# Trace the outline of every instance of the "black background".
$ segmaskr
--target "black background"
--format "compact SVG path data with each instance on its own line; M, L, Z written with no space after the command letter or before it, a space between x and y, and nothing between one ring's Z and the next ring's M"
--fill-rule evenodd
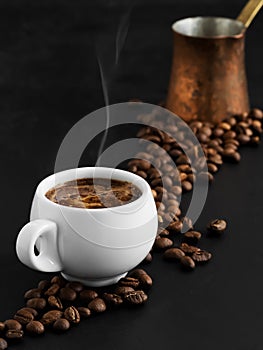
M57 150L65 134L81 117L105 104L98 65L98 56L106 74L110 103L126 101L131 98L139 98L146 102L156 103L165 98L168 84L172 51L172 34L170 28L172 22L180 18L197 15L214 15L235 18L246 1L170 0L116 1L58 0L36 1L0 0L0 89L1 201L1 220L0 269L1 273L0 306L0 319L8 319L23 302L23 294L25 290L34 286L45 274L30 270L19 262L15 253L15 239L20 228L27 222L32 198L36 186L41 179L52 173ZM144 307L131 310L124 309L98 316L84 322L66 334L61 336L49 334L39 339L25 339L16 349L69 349L86 347L90 349L158 349L162 347L189 349L203 349L262 350L263 296L262 272L263 262L262 206L263 146L256 149L243 149L240 165L224 165L210 189L206 205L197 225L198 229L203 230L210 219L221 216L228 220L229 228L224 237L217 239L203 238L201 245L211 251L214 257L211 263L188 274L181 272L177 265L164 263L160 256L156 255L153 263L147 267L154 279L154 286L150 294L150 300ZM251 105L262 108L263 17L261 12L247 32L246 58ZM114 64L116 34L130 10L129 30L119 58L118 65ZM93 164L98 141L89 152L89 164ZM110 139L114 141L115 134L111 132Z

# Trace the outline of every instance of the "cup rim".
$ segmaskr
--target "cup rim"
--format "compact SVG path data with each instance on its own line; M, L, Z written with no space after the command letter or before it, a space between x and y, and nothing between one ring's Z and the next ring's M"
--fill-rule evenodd
M188 17L180 19L174 22L171 27L172 27L173 32L179 35L191 38L202 39L216 39L235 38L240 38L244 36L246 29L245 25L240 21L235 19L227 18L229 17L211 16L196 16L194 17ZM232 34L226 35L227 34L215 35L192 35L184 33L183 31L178 29L177 27L184 22L189 21L215 21L218 20L223 21L235 24L240 27L240 31L236 34Z
M149 185L144 179L137 175L131 172L125 170L107 167L81 167L64 170L50 175L42 180L38 185L36 191L36 195L41 198L47 203L55 208L59 208L65 210L84 212L99 213L111 210L120 210L131 209L135 205L141 205L146 200L150 190L151 190ZM110 175L117 172L117 176L124 177L120 179L117 178L116 180L128 181L138 187L141 192L141 196L129 203L112 207L100 208L84 208L65 206L54 202L47 198L45 195L47 191L56 185L63 183L59 181L56 184L55 180L56 176L63 177L63 175L70 178L63 182L89 177L94 177L91 175L84 175L85 171L98 172L103 174L96 174L95 179L96 177L103 178L109 178L109 176L105 176L106 173L109 174L111 179L115 179L114 175L112 176ZM46 186L51 182L55 182L50 186ZM79 173L83 173L84 176L79 176ZM75 177L71 176L71 174L75 174Z

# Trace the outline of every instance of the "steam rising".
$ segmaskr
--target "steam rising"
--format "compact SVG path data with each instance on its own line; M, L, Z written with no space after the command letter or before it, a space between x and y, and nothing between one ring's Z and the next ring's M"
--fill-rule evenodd
M115 43L115 58L110 62L111 53L114 52L114 47L110 45L105 49L105 37L103 42L98 44L96 49L101 81L104 99L105 104L106 108L106 121L105 130L99 147L97 156L98 160L97 162L97 166L100 166L100 156L105 146L106 140L108 135L108 131L110 122L110 111L108 107L109 105L109 86L112 80L112 77L118 63L121 51L125 43L127 36L130 22L130 18L132 7L130 3L126 9L125 7L125 13L121 17L117 30L116 38Z

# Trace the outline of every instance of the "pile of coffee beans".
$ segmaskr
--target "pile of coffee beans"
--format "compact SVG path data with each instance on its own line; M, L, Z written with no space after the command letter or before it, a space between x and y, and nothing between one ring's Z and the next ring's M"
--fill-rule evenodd
M77 325L83 320L91 317L96 314L102 313L119 305L140 305L145 303L148 298L148 291L152 285L152 279L147 272L141 269L137 269L130 272L128 276L119 280L117 284L111 286L91 289L85 287L81 282L68 282L61 276L55 276L48 280L41 280L36 287L28 290L24 293L25 306L16 311L13 317L0 323L0 350L6 349L8 346L7 342L13 343L23 339L26 334L36 336L43 335L47 330L52 330L59 333L64 332Z
M174 234L180 234L183 227L190 231L183 234L182 241L186 239L196 243L201 239L201 233L194 230L191 220L182 216L180 205L180 195L192 190L197 178L206 180L210 183L214 180L214 176L224 162L238 163L241 159L239 148L244 145L255 146L259 144L262 132L263 112L258 109L253 109L248 113L234 115L217 124L195 120L190 122L189 126L201 145L197 147L185 131L185 122L180 122L169 114L165 118L153 110L150 114L138 116L140 121L148 125L154 125L154 127L146 126L139 130L137 137L150 142L143 151L139 152L128 164L128 170L138 175L146 180L152 188L152 192L158 212L159 224L158 234L152 251L163 251L167 249L173 249ZM191 257L183 255L180 259L184 266L195 267L195 262L210 260L212 255L200 252ZM216 219L208 225L208 234L222 234L226 228L225 220ZM152 252L144 259L148 262L152 261ZM178 253L176 249L167 253L169 257L172 251ZM161 130L166 129L169 134ZM190 161L189 154L194 161Z

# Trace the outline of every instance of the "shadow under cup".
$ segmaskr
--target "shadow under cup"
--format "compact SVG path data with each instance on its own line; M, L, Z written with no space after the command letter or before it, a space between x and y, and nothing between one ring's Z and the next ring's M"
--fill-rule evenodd
M65 278L71 281L76 280L91 286L100 286L115 283L129 271L142 261L150 250L156 237L158 224L156 208L150 187L145 180L134 174L123 170L99 167L89 167L68 170L52 175L41 182L38 187L33 201L30 218L31 222L41 219L48 220L56 225L55 239L52 243L48 235L40 235L35 244L40 252L39 256L55 262L50 265L52 271L60 271ZM130 182L136 186L142 193L140 197L130 203L114 207L95 209L88 209L64 206L54 203L45 197L46 192L53 187L71 180L81 179L82 178L98 178L113 179ZM36 265L31 267L46 271L44 266ZM56 252L52 258L52 251Z

